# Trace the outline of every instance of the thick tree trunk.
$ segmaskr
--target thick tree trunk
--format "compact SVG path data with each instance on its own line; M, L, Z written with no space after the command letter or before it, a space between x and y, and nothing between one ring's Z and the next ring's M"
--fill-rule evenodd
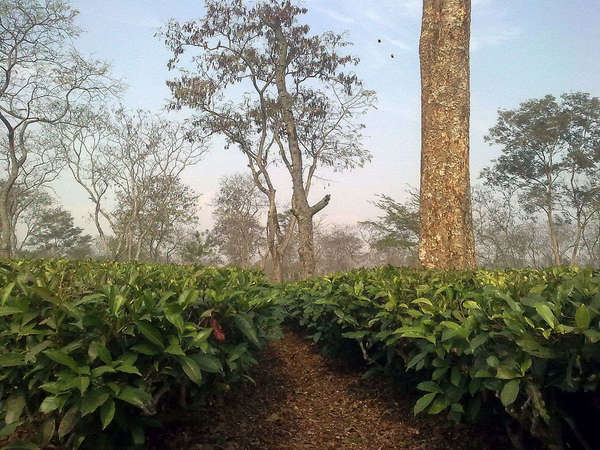
M302 267L302 275L303 279L308 279L314 275L315 267L315 260L313 240L313 223L311 214L298 215L298 218L299 250L298 248L300 262Z
M461 269L473 268L476 264L470 194L469 161L469 116L470 112L469 49L471 0L424 0L420 49L422 96L422 131L420 205L420 231L419 258L422 268Z

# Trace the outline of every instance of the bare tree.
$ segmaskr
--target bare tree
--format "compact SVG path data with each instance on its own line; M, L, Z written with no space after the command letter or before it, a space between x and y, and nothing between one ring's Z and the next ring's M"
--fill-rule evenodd
M98 112L86 107L76 110L71 124L57 128L56 142L59 147L61 156L73 178L85 191L90 201L94 204L93 221L105 254L111 253L107 236L103 224L104 220L113 231L116 227L113 217L107 210L106 202L112 192L110 188L111 184L110 161L112 152L111 141L114 132L109 111L102 110Z
M0 242L0 257L10 256L12 251L12 233L8 204L18 178L30 155L32 133L37 133L45 127L67 122L75 105L94 101L116 91L118 87L108 76L108 66L102 62L85 60L72 46L72 40L80 32L73 22L77 12L72 10L64 0L0 0L0 7L0 97L0 121L4 127L7 144L3 151L3 159L7 175L0 191L0 222L3 230Z
M423 267L444 269L455 268L473 268L476 263L471 211L469 165L469 126L470 104L469 55L471 0L424 0L420 46L422 97L421 191L419 260Z
M145 210L151 206L157 182L163 182L162 197L166 199L169 194L168 187L178 188L177 184L163 183L169 180L177 180L185 169L197 163L203 156L206 151L203 139L194 138L187 124L169 121L148 112L140 110L133 113L121 109L115 112L112 152L109 162L109 169L111 180L119 194L119 213L126 204L127 218L119 221L118 233L122 238L123 247L127 259L139 259L143 243L149 236L154 225L144 220Z
M317 267L318 273L323 274L346 271L361 266L363 251L364 243L355 227L349 226L334 226L317 234L316 242L317 252Z
M203 137L195 136L189 123L169 121L158 115L142 110L130 112L121 107L112 113L86 108L78 109L74 121L70 126L61 128L61 151L73 177L83 188L94 205L93 219L105 249L117 258L139 259L144 249L149 258L159 258L161 246L169 240L169 236L181 222L192 223L196 218L198 195L182 183L181 176L185 169L197 163L206 152ZM104 228L107 224L113 237L109 239Z
M117 229L128 230L136 242L135 259L140 259L143 251L146 258L155 261L168 260L176 249L176 243L171 239L182 226L192 227L197 223L197 215L199 195L192 189L184 184L180 178L168 177L159 175L143 181L144 187L137 190L137 196L134 202L128 193L119 191L116 193L117 205L112 214ZM129 223L134 215L140 221L133 224ZM132 209L137 206L139 210L135 213Z
M221 253L226 257L229 264L240 267L245 268L250 266L254 257L259 253L264 233L260 221L265 205L262 193L258 189L251 175L238 173L221 179L219 185L219 190L213 203L214 208L213 215L215 222L213 229L213 234L220 243Z
M173 69L181 65L180 57L190 46L201 51L193 59L198 72L192 73L184 70L181 77L168 83L173 96L172 108L191 107L199 112L198 123L214 134L222 134L246 155L256 184L269 200L267 233L269 250L276 272L280 272L281 256L289 244L294 227L298 226L300 242L299 253L305 278L314 273L313 217L330 203L328 194L311 206L308 197L313 177L319 165L331 165L341 168L360 166L369 158L360 145L359 125L353 121L353 117L372 106L373 92L364 90L355 75L344 71L345 66L358 63L356 58L337 53L349 44L336 34L310 35L308 26L298 24L298 19L307 11L289 1L264 0L251 7L241 0L209 1L205 3L206 14L202 19L181 24L172 20L163 32L166 44L174 52L168 68ZM276 193L268 168L275 162L283 164L289 172L293 187L292 208L294 219L285 231L278 224ZM231 90L235 85L249 92L238 105L224 99L224 93Z

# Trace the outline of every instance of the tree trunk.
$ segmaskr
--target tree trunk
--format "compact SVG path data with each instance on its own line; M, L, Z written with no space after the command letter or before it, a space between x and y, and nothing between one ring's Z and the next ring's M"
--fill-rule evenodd
M282 117L285 129L289 152L290 161L286 161L286 166L291 174L293 191L292 202L292 211L298 222L299 246L299 257L302 268L302 279L308 279L314 275L315 265L313 242L313 228L312 221L314 216L329 203L329 195L325 196L319 203L311 207L309 204L303 178L303 157L298 139L295 119L293 111L293 99L287 90L286 77L288 50L286 39L281 28L277 28L275 33L280 45L277 63L276 82Z
M313 277L315 270L315 260L313 240L313 225L312 214L304 214L302 215L298 215L298 224L299 246L298 250L302 271L302 275L303 279L307 279Z
M0 231L1 229L0 238L0 258L10 258L12 255L12 245L11 241L12 233L12 226L8 209L8 195L6 192L2 192L0 196Z
M554 266L560 266L562 262L561 260L558 239L555 225L553 219L553 208L549 208L547 215L552 249L554 261Z
M444 269L467 269L476 267L470 192L469 163L469 122L470 106L469 51L471 0L424 0L420 49L422 96L422 129L420 202L420 232L419 259L422 267Z
M571 258L570 265L576 265L576 260L578 256L580 245L581 247L581 240L583 232L584 225L581 219L581 215L578 211L577 216L577 229L573 248Z

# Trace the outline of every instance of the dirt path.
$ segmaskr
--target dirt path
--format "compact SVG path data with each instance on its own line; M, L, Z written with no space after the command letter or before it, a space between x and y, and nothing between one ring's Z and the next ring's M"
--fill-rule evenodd
M389 380L361 379L358 372L349 368L333 367L329 361L320 355L316 346L295 332L287 330L284 339L266 346L252 375L256 382L256 386L249 384L227 394L222 404L214 405L199 421L182 418L190 424L177 428L170 427L168 434L153 439L154 448L206 450L215 449L438 449L501 449L508 446L499 430L489 426L467 427L453 427L444 416L412 416L414 398L395 392Z

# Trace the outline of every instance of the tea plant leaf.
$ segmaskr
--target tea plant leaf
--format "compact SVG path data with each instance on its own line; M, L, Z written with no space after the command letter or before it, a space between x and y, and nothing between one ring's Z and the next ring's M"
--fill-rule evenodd
M100 416L102 424L103 431L112 421L114 417L115 413L115 403L112 399L105 403L104 403L100 409Z
M60 364L68 367L74 371L74 372L78 372L78 366L75 360L63 351L58 349L54 350L48 350L41 352L54 361Z
M143 408L145 404L149 403L151 400L151 396L146 392L140 389L129 386L126 386L121 390L117 396L117 398L128 403L133 405L139 408Z
M5 424L11 424L18 421L22 413L26 403L25 400L25 396L22 394L10 395L6 401L6 409Z
M438 394L434 392L432 392L424 395L418 399L414 407L414 415L418 414L428 407L436 396Z
M551 310L547 305L537 303L539 304L536 304L535 308L538 313L548 324L552 328L556 327L555 326L555 317Z
M99 390L95 389L91 389L83 398L81 402L81 410L82 416L92 413L98 408L104 404L109 398L109 394Z
M245 315L239 314L234 315L234 320L238 328L255 346L259 346L259 343L255 328L249 319Z
M577 310L575 316L575 322L577 327L581 329L588 329L591 323L591 316L589 311L585 304L581 304Z
M190 380L197 384L201 384L202 380L202 373L200 368L198 364L195 360L190 357L185 356L180 358L181 367Z
M500 397L502 404L506 407L514 403L518 395L520 386L520 379L515 379L506 383L502 389Z
M54 418L47 419L42 425L40 432L40 442L43 447L47 446L50 442L55 432L56 426Z
M137 328L144 337L153 344L157 346L162 350L166 349L163 343L163 338L159 330L146 322L140 321L135 322Z
M61 440L63 438L74 429L80 417L79 413L79 409L77 406L73 406L66 412L61 421L59 425L58 431L58 435Z

